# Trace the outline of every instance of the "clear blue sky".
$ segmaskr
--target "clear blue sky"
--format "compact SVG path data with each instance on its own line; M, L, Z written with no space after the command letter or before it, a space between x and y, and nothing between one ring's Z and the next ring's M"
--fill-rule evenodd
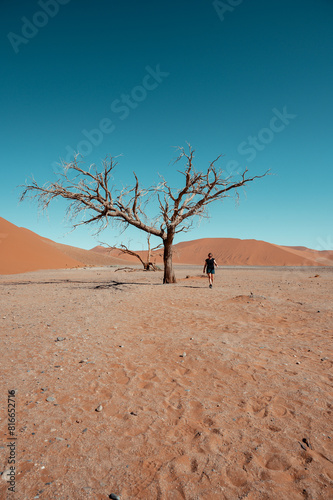
M61 201L54 203L46 216L38 215L37 206L29 202L18 203L20 190L16 188L32 175L40 183L55 179L55 164L61 158L70 159L73 150L83 153L87 164L98 163L108 154L123 155L119 160L118 183L131 183L134 169L142 183L147 186L158 181L158 173L162 174L176 187L182 181L171 162L175 156L174 146L185 146L189 141L196 150L196 168L204 168L219 154L225 154L220 165L230 171L247 166L253 176L270 169L274 174L248 186L237 207L232 199L210 206L210 220L204 220L189 233L181 235L177 241L207 237L253 238L283 245L302 245L317 249L333 248L332 210L333 54L333 2L329 0L196 0L157 2L152 0L117 2L105 0L3 0L1 4L1 217L59 242L90 249L101 240L113 244L130 240L133 247L140 248L146 238L135 229L120 235L118 229L108 229L97 237L92 236L93 230L86 227L69 233L71 225L64 219L66 204Z

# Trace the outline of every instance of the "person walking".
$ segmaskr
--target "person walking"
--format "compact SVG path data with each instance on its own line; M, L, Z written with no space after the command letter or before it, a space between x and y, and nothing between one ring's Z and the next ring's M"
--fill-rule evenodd
M212 288L214 280L215 268L216 267L218 267L218 265L213 257L212 253L209 253L204 265L203 273L207 273L209 281L209 288Z

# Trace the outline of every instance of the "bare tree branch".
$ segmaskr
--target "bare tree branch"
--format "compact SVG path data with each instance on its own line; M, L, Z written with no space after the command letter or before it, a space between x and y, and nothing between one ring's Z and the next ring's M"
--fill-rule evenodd
M133 186L127 186L116 192L112 176L117 163L115 157L109 156L102 162L103 169L99 171L95 165L91 165L88 170L82 168L80 155L76 155L71 163L63 162L57 181L41 186L33 179L22 188L21 201L27 198L36 199L42 211L47 209L52 200L60 197L69 201L67 215L72 219L81 216L81 221L72 225L75 227L98 222L101 226L98 232L105 228L110 220L120 224L125 229L130 225L148 233L148 246L150 250L149 236L153 235L161 238L164 248L164 261L165 271L164 282L175 282L172 266L172 246L175 234L189 230L196 216L202 217L207 216L206 208L211 203L229 197L231 193L239 197L238 189L267 175L268 171L261 175L247 176L247 167L236 181L216 166L222 155L214 159L205 171L196 171L194 167L194 151L189 143L187 151L182 147L177 147L178 155L174 163L185 160L184 167L178 171L185 177L181 188L172 188L162 176L160 183L145 189L140 186L137 175L133 172L135 181ZM159 209L158 215L148 221L147 206L156 199ZM142 259L123 245L122 251L136 256L143 263Z
M162 244L160 244L153 248L150 247L150 234L148 234L147 239L148 243L148 247L146 260L144 260L139 253L129 249L126 245L122 244L118 246L112 246L104 242L100 242L100 244L106 246L110 251L115 250L119 251L126 254L136 257L140 261L143 266L144 270L149 271L151 267L154 271L158 270L155 263L151 262L151 252L155 251L161 248Z

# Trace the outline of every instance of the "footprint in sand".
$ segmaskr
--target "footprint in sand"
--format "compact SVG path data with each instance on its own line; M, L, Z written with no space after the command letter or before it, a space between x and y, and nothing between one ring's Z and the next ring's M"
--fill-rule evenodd
M318 452L314 450L310 449L308 442L303 439L303 443L308 447L306 450L306 455L308 460L313 459L313 460L318 462L322 465L323 469L323 472L331 479L329 480L333 480L333 461L328 458L324 453ZM302 448L304 449L305 447L303 444Z
M175 475L180 476L184 474L190 474L192 471L192 465L190 459L187 455L183 455L179 457L178 457L171 461L169 468L171 473Z
M155 386L153 382L142 382L138 384L138 387L141 389L150 390L148 389L152 390Z
M237 487L241 487L246 485L248 480L248 476L246 472L241 468L240 467L235 465L236 466L231 467L227 467L226 474L229 480L233 485Z
M252 368L250 365L246 364L238 364L234 369L235 372L243 377L244 379L252 382L257 380L255 376L255 370L252 370Z
M285 456L277 454L273 454L273 455L267 457L265 465L266 468L271 470L278 471L284 471L288 470L291 466L291 465L289 461Z
M123 367L119 366L114 368L116 369L112 370L112 380L118 384L125 385L130 381L130 379L127 375L125 370Z
M248 412L253 414L259 418L264 418L268 416L272 416L278 418L287 417L290 413L288 408L279 402L272 401L273 398L270 396L265 396L262 398L254 398L248 401L245 407Z
M260 400L256 400L250 401L248 402L245 407L248 412L254 415L258 418L263 418L267 417L268 413L268 408L266 404L264 403L259 399Z
M272 405L270 409L270 414L271 412L273 416L278 417L283 417L287 416L288 412L288 409L285 407L281 405Z
M155 378L158 378L155 370L150 370L150 371L143 373L140 375L140 379L146 381L148 380L149 381Z
M194 457L191 462L191 472L194 473L198 471L198 463L196 459Z

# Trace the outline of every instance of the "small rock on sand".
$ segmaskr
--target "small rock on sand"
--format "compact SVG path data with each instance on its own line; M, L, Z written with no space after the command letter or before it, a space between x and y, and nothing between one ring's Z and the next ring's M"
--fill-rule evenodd
M5 470L2 474L1 478L2 480L7 482L8 481L10 480L10 475L9 475L11 471L8 469L9 470ZM111 496L110 497L111 499Z

